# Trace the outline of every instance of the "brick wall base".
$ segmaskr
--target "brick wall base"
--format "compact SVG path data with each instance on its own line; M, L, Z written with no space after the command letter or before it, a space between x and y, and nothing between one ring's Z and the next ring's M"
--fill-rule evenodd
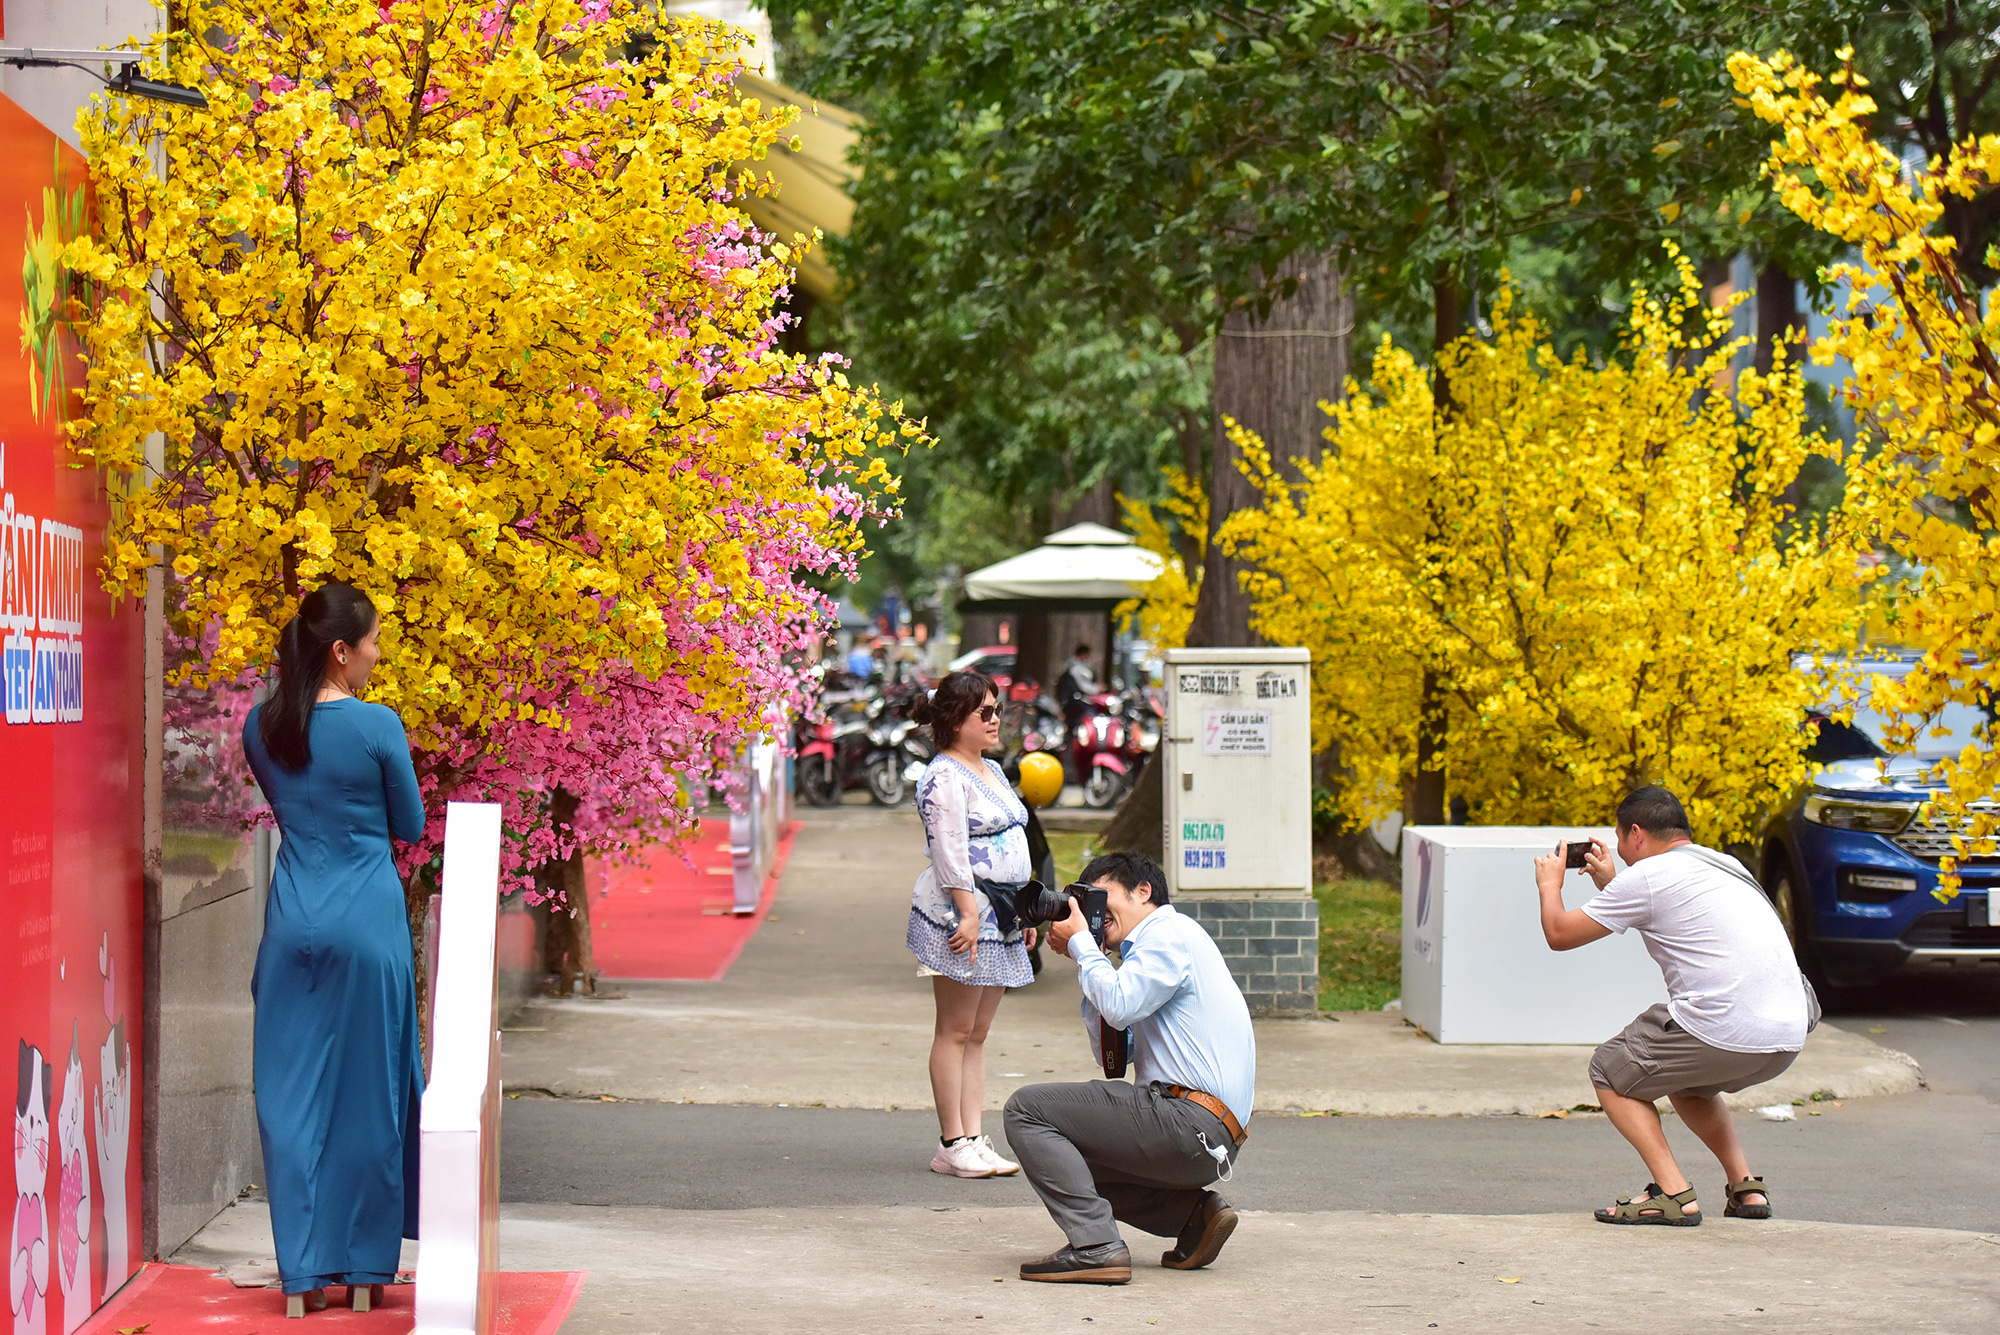
M1315 899L1237 898L1188 894L1174 898L1175 908L1198 921L1216 943L1254 1014L1313 1014L1318 1006L1318 904Z

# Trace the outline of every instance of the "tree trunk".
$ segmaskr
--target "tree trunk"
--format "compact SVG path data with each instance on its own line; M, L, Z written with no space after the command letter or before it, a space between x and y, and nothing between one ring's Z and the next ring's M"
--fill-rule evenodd
M1161 752L1148 757L1132 787L1105 828L1100 843L1101 852L1129 851L1142 853L1158 862L1164 859L1163 766Z
M1798 369L1805 361L1806 323L1797 300L1797 283L1791 274L1774 262L1768 262L1759 270L1756 281L1756 342L1754 365L1759 374L1768 375L1775 363L1777 346L1784 344L1787 367ZM1786 484L1781 499L1796 513L1805 507L1806 497L1800 474L1794 475Z
M579 992L594 996L596 977L583 854L579 848L565 858L547 860L535 873L543 894L556 901L548 919L547 960L549 970L558 976L557 996L569 996ZM548 804L549 816L558 828L567 829L573 820L580 799L558 787Z
M1768 374L1774 362L1774 348L1781 343L1785 345L1788 364L1797 368L1804 360L1805 323L1797 302L1796 279L1776 263L1766 263L1759 271L1756 282L1756 348L1754 364L1759 374Z
M1050 614L1044 611L1025 611L1018 614L1016 625L1016 663L1013 679L1033 678L1045 692L1053 686L1053 679L1050 675Z
M1213 438L1208 490L1210 506L1208 545L1188 644L1192 646L1250 645L1259 642L1250 630L1251 603L1239 580L1245 564L1222 552L1214 537L1235 509L1261 505L1262 493L1237 467L1241 454L1227 436L1227 418L1259 434L1282 473L1286 460L1317 460L1328 419L1318 406L1321 400L1338 400L1344 392L1354 308L1329 255L1297 254L1282 263L1276 277L1296 283L1292 294L1273 302L1268 317L1259 321L1247 307L1230 313L1216 339Z
M1441 674L1431 665L1421 677L1416 742L1416 769L1409 792L1405 818L1412 824L1443 824L1445 819L1446 783L1444 744L1447 710ZM1441 424L1455 412L1450 385L1440 357L1445 349L1464 334L1464 294L1457 270L1442 264L1434 277L1433 386L1434 413ZM1427 545L1435 546L1444 540L1442 517L1433 498L1427 504Z

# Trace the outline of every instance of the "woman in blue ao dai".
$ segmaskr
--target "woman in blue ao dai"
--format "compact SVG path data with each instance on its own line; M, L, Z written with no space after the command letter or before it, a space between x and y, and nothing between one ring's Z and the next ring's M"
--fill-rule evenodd
M948 674L916 717L930 721L939 752L918 783L917 798L930 864L914 886L907 941L933 985L937 1019L928 1068L940 1125L940 1146L931 1163L932 1171L963 1177L1003 1176L1019 1172L1019 1165L1001 1156L980 1127L985 1084L984 1043L1006 988L1029 984L1034 978L1028 957L1035 935L1016 926L1004 933L982 883L1017 886L1033 876L1025 832L1028 813L997 765L984 754L999 744L997 689L990 677L971 671Z
M255 1097L277 1261L290 1317L325 1307L325 1287L346 1284L353 1309L369 1311L397 1271L402 1238L416 1236L419 1097L422 1090L411 934L391 839L420 840L425 816L403 726L393 710L357 699L379 654L377 612L362 592L345 584L329 584L309 595L281 635L278 684L272 698L251 711L243 732L245 751L282 832L253 980Z

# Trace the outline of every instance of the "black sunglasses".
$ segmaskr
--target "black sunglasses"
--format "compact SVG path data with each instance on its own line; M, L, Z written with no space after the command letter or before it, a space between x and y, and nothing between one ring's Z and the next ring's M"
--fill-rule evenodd
M975 711L980 721L990 723L995 719L1000 711L998 705L983 705Z

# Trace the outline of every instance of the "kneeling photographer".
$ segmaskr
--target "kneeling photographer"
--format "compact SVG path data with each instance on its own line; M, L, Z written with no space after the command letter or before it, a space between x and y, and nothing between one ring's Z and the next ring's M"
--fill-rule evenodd
M1198 923L1170 907L1162 868L1139 853L1114 853L1096 858L1069 892L1043 892L1042 902L1021 905L1022 920L1048 920L1051 946L1077 961L1086 1029L1111 1079L1081 1083L1047 1083L1020 1088L1005 1104L1007 1136L1025 1174L1068 1239L1066 1247L1020 1268L1023 1280L1121 1284L1131 1279L1131 1257L1115 1220L1177 1241L1160 1263L1171 1269L1197 1269L1213 1261L1237 1224L1236 1212L1207 1186L1230 1175L1254 1102L1255 1044L1248 1008L1217 947ZM1103 953L1112 945L1121 947L1122 965L1114 969ZM1127 1043L1136 1081L1123 1080Z

